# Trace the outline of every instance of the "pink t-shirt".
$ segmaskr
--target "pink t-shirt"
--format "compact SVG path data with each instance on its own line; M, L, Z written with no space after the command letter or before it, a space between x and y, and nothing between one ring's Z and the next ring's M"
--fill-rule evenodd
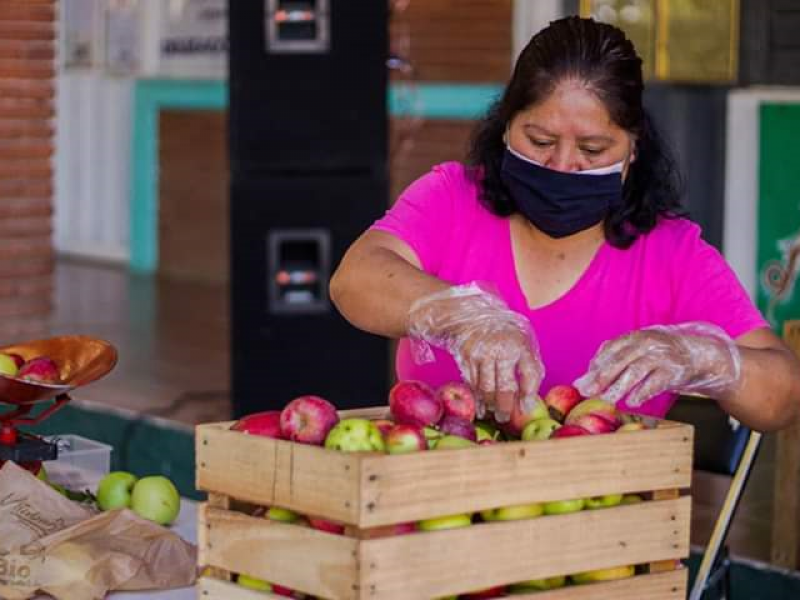
M477 281L492 282L509 307L529 318L539 344L546 372L540 393L559 383L571 383L586 372L590 361L603 342L649 325L704 321L720 325L733 339L767 324L719 252L701 239L699 226L685 219L662 219L651 233L640 236L626 251L604 243L582 276L568 292L548 305L530 310L516 275L511 245L510 220L493 215L479 202L477 186L468 178L465 167L458 162L443 163L410 185L388 212L371 227L394 235L412 247L426 272L455 285ZM407 338L399 343L396 365L398 379L420 379L434 386L462 378L454 361L446 351L434 348L435 362L416 365ZM645 403L636 412L663 418L675 397L666 393Z

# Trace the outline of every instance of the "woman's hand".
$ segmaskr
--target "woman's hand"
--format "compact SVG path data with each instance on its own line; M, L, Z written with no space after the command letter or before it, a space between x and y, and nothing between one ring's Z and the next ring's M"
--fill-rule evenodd
M736 391L741 382L742 362L739 350L734 342L720 327L707 323L695 322L668 326L655 326L636 331L603 344L592 360L587 374L575 381L576 388L585 396L598 396L613 404L624 398L628 406L636 407L662 392L700 393L716 397Z
M532 404L544 375L544 368L540 357L536 340L529 322L525 317L509 309L501 299L473 284L458 286L419 299L410 308L408 329L417 362L430 362L434 358L428 344L444 348L454 357L463 377L478 393L481 405L478 409L481 417L484 406L494 412L497 422L509 421L515 401L526 413L533 408Z

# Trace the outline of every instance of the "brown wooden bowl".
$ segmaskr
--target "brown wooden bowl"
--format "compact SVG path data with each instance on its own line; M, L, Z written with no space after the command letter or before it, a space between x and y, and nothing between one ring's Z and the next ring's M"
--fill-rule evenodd
M0 375L0 403L4 403L21 406L47 401L81 386L86 385L106 375L117 363L117 350L109 343L100 339L79 335L68 335L21 343L0 348L1 353L17 353L26 361L39 356L48 356L58 365L62 384L48 384L24 380Z

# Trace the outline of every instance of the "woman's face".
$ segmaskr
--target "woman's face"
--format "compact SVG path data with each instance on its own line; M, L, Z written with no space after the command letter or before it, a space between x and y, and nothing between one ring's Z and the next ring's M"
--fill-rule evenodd
M565 172L575 172L604 167L623 161L623 179L627 174L628 165L635 159L632 135L614 123L602 102L579 81L568 80L559 84L552 94L540 102L516 114L510 123L507 133L507 142L513 150L554 170Z

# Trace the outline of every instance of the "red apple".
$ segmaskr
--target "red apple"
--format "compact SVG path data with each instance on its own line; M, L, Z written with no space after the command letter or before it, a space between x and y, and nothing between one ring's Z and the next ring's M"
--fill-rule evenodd
M436 390L436 394L442 403L445 416L455 416L471 422L475 419L477 407L476 399L473 391L469 385L463 382L450 382L441 386Z
M394 427L395 423L388 419L377 419L372 421L373 422L385 438L388 433Z
M499 425L502 430L516 438L520 437L527 424L532 421L538 419L546 419L550 416L547 408L543 401L540 397L536 396L534 400L532 409L526 412L521 409L518 402L514 405L509 422Z
M279 596L293 598L300 598L304 597L299 595L289 588L273 583L271 585L272 589L272 593Z
M566 424L574 423L577 419L586 414L594 414L600 416L618 424L621 422L619 414L613 405L599 398L591 398L582 401L573 408L568 414L565 420Z
M428 446L427 440L421 427L415 425L403 424L397 424L392 427L388 434L385 435L386 449L389 454L399 454L427 450Z
M394 535L401 535L413 533L418 531L417 522L406 522L404 523L399 523L392 526Z
M281 431L280 420L281 411L273 410L255 413L244 416L231 426L232 430L240 431L252 435L256 435L278 439L285 439Z
M321 397L310 395L306 395L294 399L285 406L280 415L280 426L282 434L285 438L296 442L317 445L323 444L329 432L339 421L338 413L334 405Z
M13 359L18 369L22 367L26 361L25 360L20 354L14 353L7 353L7 355Z
M438 427L441 432L447 435L453 435L467 439L471 441L477 441L477 434L476 429L472 422L457 416L451 415L445 415L440 422Z
M307 518L311 528L333 534L343 535L345 530L345 526L341 524L326 520L321 518L308 516Z
M619 422L607 418L600 414L590 413L579 417L569 424L574 425L584 428L591 434L600 434L615 432L619 426Z
M17 378L38 383L51 384L56 384L60 383L60 376L58 367L54 361L48 357L40 356L32 359L24 363L20 368L16 376Z
M435 392L425 382L411 380L397 382L391 389L389 395L389 404L391 412L396 422L421 426L419 427L434 426L441 420L444 410L441 399L437 398Z
M555 439L569 437L587 435L591 433L579 425L569 424L556 429L552 434L551 439Z
M466 600L481 600L505 597L507 590L506 586L495 586L487 589L458 596Z
M549 390L543 399L548 409L552 418L562 423L567 415L577 404L581 402L582 397L576 388L570 385L556 385Z

